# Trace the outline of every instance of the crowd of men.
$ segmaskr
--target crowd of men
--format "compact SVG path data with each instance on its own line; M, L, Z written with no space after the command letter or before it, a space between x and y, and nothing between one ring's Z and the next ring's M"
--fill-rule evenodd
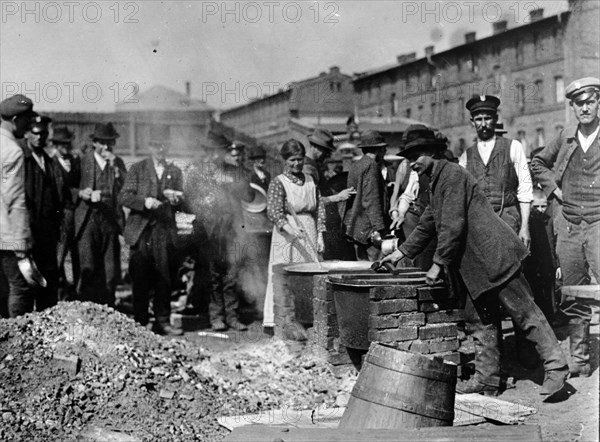
M535 152L530 165L520 142L503 137L498 122L499 99L492 96L475 96L465 104L478 138L457 160L447 149L447 139L422 125L413 125L405 132L392 196L387 193L384 160L388 144L377 131L364 131L360 138L361 158L350 166L346 186L337 193L325 188L325 163L335 148L333 134L320 128L308 137L304 170L322 190L322 203L331 206L345 238L354 246L355 260L406 261L425 269L430 284L445 278L452 289L463 294L469 329L477 343L476 375L458 391L494 394L503 389L500 373L502 310L513 319L520 362L529 368L543 361L546 374L542 393L551 396L562 388L568 374L590 376L589 345L590 307L575 299L554 300L554 273L559 268L564 285L584 285L600 281L600 147L598 143L600 79L588 77L573 81L564 92L579 124L562 130L557 138ZM252 201L252 185L268 190L270 176L265 167L266 151L258 146L249 153L254 166L242 178L244 146L220 139L226 157L210 172L200 163L191 166L184 181L181 169L166 160L169 148L168 133L155 131L148 145L150 156L127 169L113 150L119 134L111 124L97 124L90 137L91 147L79 157L71 154L73 135L66 127L55 127L48 141L50 118L34 113L32 100L18 94L0 102L1 132L2 196L0 202L0 314L13 317L57 304L61 290L67 290L65 266L66 256L71 255L72 278L78 299L115 306L115 288L121 277L120 234L130 248L129 263L135 320L144 325L149 323L149 303L152 298L155 332L174 336L183 332L169 324L171 292L174 286L176 211L183 210L196 214L197 246L207 251L211 288L209 313L213 330L246 329L238 318L236 284L240 262L225 253L240 236L241 201ZM570 327L570 361L562 354L548 321L562 322ZM391 232L402 239L399 248L383 258L377 239ZM36 263L45 281L32 282L30 274ZM44 149L49 140L56 150L52 157Z

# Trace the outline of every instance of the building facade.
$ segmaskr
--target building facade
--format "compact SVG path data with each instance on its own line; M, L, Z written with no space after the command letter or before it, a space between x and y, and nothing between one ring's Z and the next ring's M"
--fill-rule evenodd
M289 137L290 131L289 119L308 118L323 122L333 119L346 118L354 112L352 77L343 73L335 66L330 68L329 72L322 72L319 76L292 83L287 90L281 90L276 93L250 102L240 106L220 112L220 121L255 138L264 143L273 146Z
M599 75L600 45L599 27L599 2L592 0L569 1L569 11L545 18L541 9L531 12L531 22L508 30L506 22L494 23L494 35L478 40L474 33L465 34L465 44L435 54L433 46L425 47L425 56L418 59L415 53L399 56L395 65L359 74L354 77L355 100L359 117L374 116L387 117L402 116L422 121L440 130L449 138L451 147L455 154L460 154L476 137L464 105L472 95L492 94L501 98L500 118L508 132L508 136L522 141L528 154L534 149L545 144L564 126L573 123L572 114L564 98L564 87L576 78Z

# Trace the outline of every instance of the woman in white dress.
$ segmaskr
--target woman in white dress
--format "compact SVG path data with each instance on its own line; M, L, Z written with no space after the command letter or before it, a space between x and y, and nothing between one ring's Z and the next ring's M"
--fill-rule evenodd
M311 177L302 172L305 154L305 148L302 143L291 138L282 145L280 154L284 161L284 171L271 181L268 191L267 217L274 223L269 261L268 278L265 300L263 326L272 328L275 324L274 309L274 297L283 295L273 292L273 265L287 263L317 262L324 248L323 235L325 228L325 211L316 185Z

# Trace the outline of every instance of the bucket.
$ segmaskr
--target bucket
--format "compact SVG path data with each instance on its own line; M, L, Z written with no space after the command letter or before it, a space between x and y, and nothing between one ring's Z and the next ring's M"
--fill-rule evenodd
M349 429L406 429L441 426L452 426L454 415L454 407L457 366L443 362L441 358L430 359L419 354L399 350L389 345L373 343L370 347L347 406L338 428Z

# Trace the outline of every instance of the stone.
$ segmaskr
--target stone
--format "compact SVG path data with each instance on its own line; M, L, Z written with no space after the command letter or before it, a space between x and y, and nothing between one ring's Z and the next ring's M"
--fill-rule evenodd
M419 328L419 339L425 340L428 339L440 338L451 337L457 337L458 330L455 324L449 323L443 324L437 324L427 325Z
M370 301L370 315L379 315L397 313L415 311L419 308L416 299L395 299L393 300L384 300L376 302Z

